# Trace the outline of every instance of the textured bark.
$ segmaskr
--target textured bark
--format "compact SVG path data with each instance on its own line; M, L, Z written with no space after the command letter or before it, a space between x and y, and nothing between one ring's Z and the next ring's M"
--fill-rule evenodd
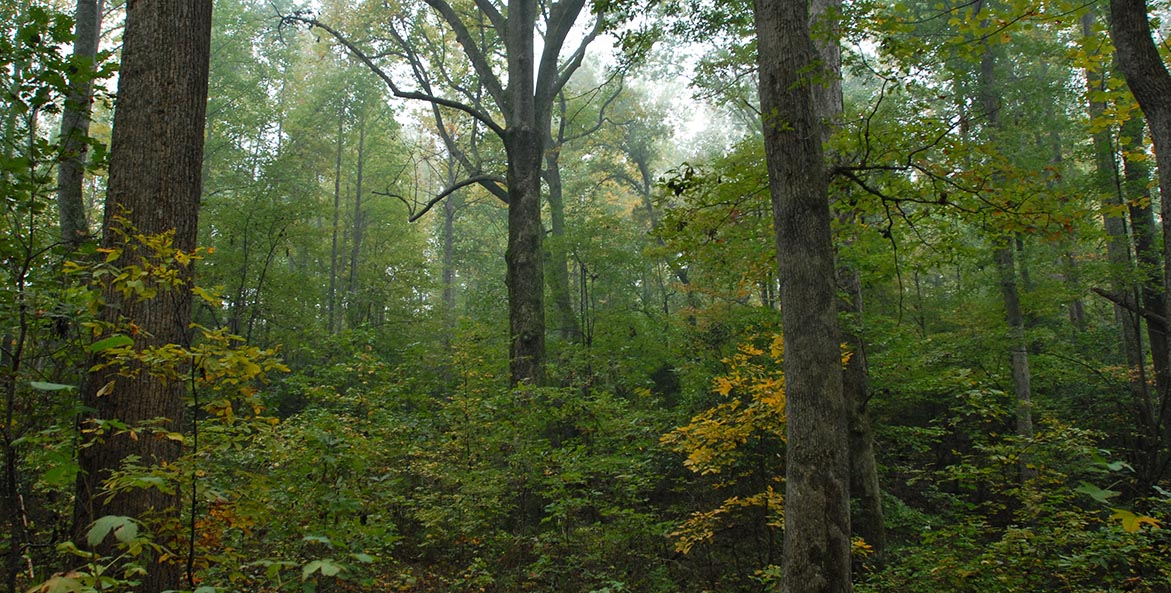
M509 205L509 236L506 256L510 319L510 362L511 384L545 384L545 333L541 207L541 172L545 141L549 127L553 96L550 88L543 89L542 97L537 97L534 44L537 13L536 3L531 0L510 0L506 34L508 42L508 82L506 119L507 125L503 138L508 159L507 174Z
M57 197L62 240L75 248L90 236L83 195L84 176L88 146L86 140L88 136L93 96L92 77L95 71L103 2L99 0L78 0L75 15L75 38L73 52L73 61L78 67L77 78L70 86L70 91L64 105L61 124L61 159L58 170L58 186Z
M508 158L509 214L509 238L506 256L507 268L506 282L509 296L511 345L510 356L511 379L513 384L543 385L545 381L545 332L542 248L543 229L540 217L541 206L540 175L544 133L528 126L516 126L508 131L506 141Z
M108 189L102 241L105 248L121 247L116 217L124 216L137 231L149 235L175 230L174 246L188 251L195 248L201 176L211 23L211 0L193 0L189 2L128 2L110 159ZM102 482L132 454L148 465L171 462L179 456L180 446L172 440L156 437L147 432L133 439L125 435L109 435L98 441L88 432L79 456L80 470L75 510L74 536L79 546L86 547L84 534L92 520L108 515L125 515L141 519L154 518L167 527L176 528L179 517L178 497L149 488L108 498L103 495ZM95 419L118 419L132 426L157 418L164 418L164 429L181 430L184 385L181 380L169 380L144 372L128 378L108 369L91 373L83 387L83 401ZM191 308L190 269L182 270L182 285L148 300L124 299L118 291L106 291L102 318L107 321L129 320L139 328L135 348L173 343L187 344ZM139 590L151 593L180 588L177 563L150 563ZM127 250L118 264L132 264L137 256ZM112 382L112 387L99 398L98 391Z
M1161 196L1171 196L1171 77L1153 39L1145 0L1110 0L1110 28L1116 51L1116 62L1147 121L1154 146ZM1156 460L1142 478L1146 486L1153 485L1165 474L1171 461L1171 404L1171 396L1166 385L1158 385L1157 426ZM1166 265L1171 249L1171 224L1164 224L1162 229L1163 237L1164 286L1171 286L1171 266ZM1162 199L1161 204L1161 218L1165 221L1171 220L1171 199ZM1163 310L1157 312L1166 320L1168 313L1165 304Z
M846 403L842 391L841 355L836 302L835 273L821 128L814 104L813 86L817 84L815 52L808 27L809 11L805 0L756 0L755 16L758 44L759 87L776 238L785 349L787 428L784 546L782 591L786 593L850 593L850 564L849 470Z

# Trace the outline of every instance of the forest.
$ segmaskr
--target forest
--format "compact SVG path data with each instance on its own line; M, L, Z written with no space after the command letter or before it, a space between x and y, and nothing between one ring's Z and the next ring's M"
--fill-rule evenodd
M1171 73L1165 0L189 0L0 0L0 456L0 593L162 592L705 593L1171 592L1171 224Z

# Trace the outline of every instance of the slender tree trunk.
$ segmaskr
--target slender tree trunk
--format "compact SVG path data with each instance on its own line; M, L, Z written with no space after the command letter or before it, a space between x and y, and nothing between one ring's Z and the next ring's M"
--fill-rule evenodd
M347 286L347 316L350 327L355 327L361 322L356 278L361 254L361 248L364 237L366 221L363 209L363 188L364 166L366 156L364 150L366 135L366 108L362 105L358 120L359 134L356 158L357 164L355 184L356 188L352 226L352 239Z
M1114 145L1109 127L1092 133L1094 161L1094 188L1100 195L1104 226L1107 236L1107 258L1110 265L1110 291L1119 298L1129 300L1133 291L1129 278L1133 277L1133 264L1130 254L1130 243L1120 191ZM1144 378L1145 356L1141 346L1139 317L1135 312L1136 308L1114 304L1115 316L1120 326L1122 347L1129 371L1131 391L1137 402L1149 398L1148 386ZM1084 72L1088 93L1087 109L1090 120L1100 120L1105 112L1106 104L1095 95L1105 90L1105 76L1088 68ZM1095 15L1092 6L1082 18L1083 38L1090 39L1093 35Z
M58 170L58 206L62 240L75 248L90 235L83 196L83 187L88 145L87 141L93 97L93 83L100 32L103 4L102 0L78 0L76 8L75 33L73 59L78 68L77 77L70 86L70 91L65 103L61 121L61 159Z
M1124 162L1124 175L1120 190L1125 196L1132 229L1136 258L1139 264L1140 282L1138 297L1145 318L1154 371L1155 393L1166 394L1171 386L1171 351L1168 344L1168 327L1163 312L1167 310L1163 281L1163 263L1157 240L1157 234L1148 186L1150 171L1145 161L1127 158ZM1157 401L1168 402L1166 395L1156 400L1148 389L1143 389L1135 403L1139 433L1143 436L1135 449L1139 461L1136 465L1143 489L1154 483L1160 473L1159 465L1163 456L1157 444L1160 439L1158 413L1155 407ZM1129 139L1124 153L1144 150L1144 120L1140 117L1134 116L1121 127L1121 135ZM1144 371L1138 378L1146 385L1146 375Z
M867 409L870 394L868 364L862 332L863 303L860 277L857 270L847 265L839 264L836 271L839 290L845 292L845 298L838 301L839 311L850 318L852 322L842 327L842 338L852 354L843 371L843 389L848 412L851 498L857 500L857 512L851 515L852 529L872 547L874 560L880 560L885 553L885 525L873 441L873 434ZM815 109L822 125L822 141L825 146L838 125L844 108L841 79L841 55L838 20L842 9L841 0L813 0L810 5L810 24L824 77L813 89Z
M1020 303L1015 252L1016 238L1008 234L999 238L993 252L993 258L999 277L999 284L1005 307L1005 316L1009 329L1008 346L1016 406L1015 414L1017 436L1025 440L1032 439L1033 433L1031 390L1031 374L1029 366L1024 317ZM997 57L992 47L985 42L979 66L978 79L978 100L985 117L988 137L995 138L1001 130L1000 105L1001 99L997 88L996 71ZM1035 472L1031 467L1031 461L1027 455L1022 455L1019 464L1019 474L1022 481L1031 478ZM979 0L973 8L973 18L988 18L981 15L985 7L985 0Z
M554 302L554 307L557 317L557 332L563 339L578 344L583 336L574 311L569 289L568 263L565 234L565 222L563 188L560 166L560 145L546 150L544 176L548 190L547 202L550 208L551 234L553 239L546 247L546 260L548 264L546 277Z
M331 247L327 301L327 332L333 334L337 332L337 325L336 304L338 272L341 194L342 159L344 144L344 109L339 110L335 167L335 181L331 233Z
M1122 187L1130 218L1136 256L1140 267L1141 277L1140 295L1143 309L1155 313L1159 317L1147 317L1148 340L1151 346L1157 393L1166 393L1171 386L1171 348L1168 344L1168 331L1163 312L1167 310L1163 281L1163 263L1157 242L1157 231L1151 205L1151 198L1148 186L1150 171L1145 161L1126 159L1123 166L1124 174ZM1134 116L1121 127L1121 135L1131 141L1124 148L1124 152L1141 151L1144 147L1144 120L1140 117Z
M148 235L174 231L174 244L177 249L193 250L196 242L208 76L212 1L194 0L187 2L128 2L110 160L103 245L108 248L126 247L115 231L124 216L134 230ZM157 520L156 524L171 529L179 527L179 496L148 488L108 497L101 483L131 455L147 466L174 462L180 453L180 444L147 432L135 439L126 434L108 434L98 441L89 432L80 453L74 528L75 543L86 548L85 533L92 520L109 514ZM83 387L83 399L91 421L116 419L134 427L154 418L164 418L163 429L180 431L185 382L142 371L127 377L108 367L91 373ZM135 336L135 348L188 343L191 313L190 268L181 268L181 284L148 300L124 299L118 290L106 290L102 319L114 323L129 321L142 330ZM147 563L139 590L148 593L180 588L177 562ZM116 264L135 264L143 254L127 248Z
M1147 121L1154 146L1158 171L1160 195L1164 197L1171 196L1171 78L1152 36L1145 0L1110 0L1110 28L1116 51L1116 62ZM1158 401L1157 460L1143 478L1143 488L1148 488L1165 475L1171 460L1171 395L1165 382L1159 386ZM1166 265L1171 253L1171 224L1163 224L1163 287L1171 286L1171 265ZM1171 220L1171 199L1162 199L1161 204L1161 218L1165 221ZM1163 309L1157 312L1164 320L1169 317L1165 302Z
M842 386L841 355L836 302L835 270L821 129L813 91L819 82L818 63L809 30L809 10L805 0L756 0L755 9L759 67L759 87L776 238L785 349L787 431L783 593L850 593L850 548L848 414Z

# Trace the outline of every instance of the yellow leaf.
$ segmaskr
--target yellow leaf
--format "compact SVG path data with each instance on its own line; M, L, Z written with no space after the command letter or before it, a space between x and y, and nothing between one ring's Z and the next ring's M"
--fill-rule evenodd
M1149 525L1155 529L1159 529L1161 525L1158 519L1146 516L1141 516L1129 511L1121 509L1113 509L1114 513L1111 515L1111 519L1119 520L1124 530L1129 533L1134 533L1140 530L1143 524Z

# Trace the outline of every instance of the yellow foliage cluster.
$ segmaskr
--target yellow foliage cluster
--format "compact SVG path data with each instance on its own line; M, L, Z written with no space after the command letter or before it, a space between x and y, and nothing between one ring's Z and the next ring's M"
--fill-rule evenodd
M769 341L767 352L750 339L741 344L734 355L721 361L726 365L726 371L712 380L712 391L725 399L713 407L694 416L689 423L663 436L660 441L675 451L686 455L685 466L698 475L726 475L742 453L741 449L755 435L763 434L784 440L785 409L784 378L781 366L783 355L783 339L775 334ZM697 544L710 541L721 526L732 520L730 516L738 511L761 509L765 510L768 525L779 528L783 525L783 497L777 486L781 481L779 466L776 474L765 479L770 483L763 491L747 496L729 496L715 509L695 512L671 534L678 552L687 553ZM736 476L728 476L712 485L719 490L736 484Z

